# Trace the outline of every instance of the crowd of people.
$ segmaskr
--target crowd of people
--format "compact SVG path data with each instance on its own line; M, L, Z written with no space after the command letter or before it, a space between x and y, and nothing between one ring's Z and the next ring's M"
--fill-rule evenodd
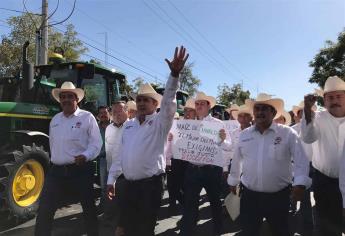
M171 130L174 120L179 119L206 122L222 125L223 121L211 116L210 111L216 104L216 98L199 91L194 98L188 99L184 107L183 117L176 115L176 102L175 97L179 80L179 75L189 56L184 47L176 48L172 61L165 59L170 70L163 97L148 84L141 85L133 101L113 101L110 114L107 107L99 107L97 119L90 113L79 108L78 103L84 98L84 91L67 82L52 91L53 97L60 103L62 111L53 118L50 125L51 166L44 185L36 221L35 236L46 236L51 234L54 215L60 204L61 198L72 190L82 206L87 235L99 235L97 214L99 210L103 212L103 221L111 226L115 224L114 235L138 236L150 236L155 234L155 228L163 194L166 175L169 198L169 208L172 212L178 208L182 211L182 218L179 224L180 235L190 236L196 233L199 211L200 190L205 189L211 207L213 227L213 235L223 235L225 222L222 212L224 194L240 195L240 217L241 235L250 236L260 235L260 229L265 217L273 235L279 236L290 235L289 226L289 212L299 200L305 226L310 227L317 236L342 236L343 216L345 204L345 82L337 76L328 77L323 90L317 90L317 94L308 94L300 104L293 107L291 114L284 110L284 101L264 93L259 93L255 99L249 99L241 106L234 104L227 109L231 119L238 121L238 128L231 130L224 128L219 129L216 150L222 154L223 166L183 160L176 158L173 151L176 137ZM96 209L93 193L93 176L92 161L97 158L100 174L100 183L102 191L100 203ZM316 102L317 97L323 97L324 109L317 111ZM311 210L310 191L314 192L315 212Z

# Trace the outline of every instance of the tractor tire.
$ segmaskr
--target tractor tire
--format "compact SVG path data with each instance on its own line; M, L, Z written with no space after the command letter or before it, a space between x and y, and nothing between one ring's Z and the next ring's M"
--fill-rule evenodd
M34 142L31 146L22 145L22 150L16 150L10 153L14 160L1 165L0 166L0 194L2 209L9 212L9 217L14 217L18 219L24 220L32 218L36 213L38 208L39 200L44 183L45 177L49 167L49 154L44 150L43 146L37 147Z

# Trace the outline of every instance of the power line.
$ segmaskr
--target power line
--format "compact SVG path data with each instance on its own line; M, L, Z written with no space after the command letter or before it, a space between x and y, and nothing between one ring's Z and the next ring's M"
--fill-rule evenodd
M176 25L178 29L182 30L187 37L198 47L201 52L202 50L203 55L205 55L212 59L218 67L225 71L226 70L231 73L233 72L231 71L226 67L218 60L206 50L204 48L198 41L194 39L194 37L177 22L174 18L170 16L166 10L158 4L156 0L151 1L165 14L168 18L169 19Z
M27 12L13 9L11 9L0 7L0 10L4 10L18 13L23 13L21 14L27 13L40 16L42 15L40 14Z
M150 77L151 77L156 80L158 80L165 83L165 81L159 79L155 76L150 73L143 70L121 59L113 55L108 53L89 43L80 39L78 39L88 46L104 54L106 54L110 57L128 66L145 74ZM56 27L52 27L62 32L63 32L62 30Z
M80 9L76 7L76 10L86 16L87 16L88 19L93 21L104 28L109 32L114 34L118 36L118 38L124 41L129 44L136 49L146 56L149 56L155 60L156 60L160 61L161 59L146 51L139 47L133 42L121 34L115 31L114 30L114 29L107 26L92 16L88 14Z
M48 26L52 26L64 23L65 22L73 15L75 8L76 4L76 0L74 0L73 8L72 9L69 15L63 20L53 24L52 24Z
M229 64L240 74L244 77L244 78L249 79L239 68L225 57L222 52L215 47L214 44L205 37L190 21L183 13L183 12L176 7L177 6L173 4L172 1L168 0L166 1L168 1L170 5L172 5L174 9L178 12L189 25L203 38L216 52Z

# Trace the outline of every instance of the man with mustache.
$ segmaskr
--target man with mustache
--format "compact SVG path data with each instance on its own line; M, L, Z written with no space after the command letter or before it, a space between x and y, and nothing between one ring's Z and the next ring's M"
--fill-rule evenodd
M185 47L175 49L174 57L172 61L166 60L171 72L166 84L165 91L163 97L154 90L149 83L141 85L136 96L137 113L135 118L126 122L123 129L121 150L116 160L111 166L108 177L108 195L111 200L117 194L120 198L121 212L120 220L126 236L153 236L163 191L163 177L165 170L166 162L165 164L164 149L168 134L171 128L176 110L176 93L178 86L180 72L183 68L188 57ZM124 175L123 186L120 190L116 187L116 182L121 173ZM160 106L160 113L155 112Z
M84 98L84 90L76 88L72 82L64 82L60 88L56 88L52 90L52 95L61 105L62 111L54 116L51 121L49 135L51 159L51 166L45 180L37 216L36 220L35 233L36 236L47 236L51 235L52 225L56 210L61 205L61 201L66 195L71 194L77 198L81 203L85 222L86 232L88 236L98 236L98 223L94 198L93 182L94 174L93 166L92 162L100 152L102 145L102 139L96 119L90 112L78 108L78 103Z
M312 143L313 149L313 155L312 164L315 170L313 174L313 184L314 196L316 204L316 220L315 225L318 235L337 236L342 235L342 208L345 208L345 194L342 199L341 191L339 187L339 178L340 172L341 160L345 158L343 154L345 138L345 82L337 76L333 76L328 78L325 83L324 90L317 90L318 94L323 97L326 111L313 113L312 109L316 100L316 95L306 95L304 99L304 112L301 127L301 134L302 138L305 143Z
M290 193L294 199L299 200L303 199L304 189L312 183L308 176L309 168L309 164L304 152L297 134L293 129L287 126L274 123L273 119L280 116L284 106L283 100L277 98L273 98L269 95L263 93L258 95L257 99L253 101L248 101L246 105L252 108L255 121L256 124L244 130L240 133L239 140L236 146L229 177L228 182L231 191L236 195L236 186L241 183L242 192L241 190L240 214L243 235L247 236L260 235L260 230L264 217L271 227L273 235L278 236L289 236L288 220L290 199ZM294 172L294 180L292 183L292 172ZM293 186L291 192L291 183Z

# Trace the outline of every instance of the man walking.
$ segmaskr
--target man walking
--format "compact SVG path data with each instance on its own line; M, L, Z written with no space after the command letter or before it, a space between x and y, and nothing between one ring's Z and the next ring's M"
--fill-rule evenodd
M150 84L144 84L140 87L136 97L137 111L137 117L125 123L122 140L122 147L119 155L117 161L113 163L109 173L108 182L108 194L111 199L117 194L121 194L121 218L126 236L138 236L136 235L150 236L154 235L154 231L163 190L163 176L165 169L164 147L170 130L172 125L174 115L176 111L176 101L175 97L178 85L178 81L179 75L184 66L188 56L184 47L179 48L181 49L176 48L174 57L172 61L166 60L171 72L171 74L168 80L163 97L154 90ZM122 171L125 177L122 192L117 193L114 184ZM156 113L157 107L160 107L160 112Z
M274 235L279 236L289 236L288 222L288 218L290 199L290 187L292 180L292 169L295 176L292 191L293 198L300 200L303 196L305 187L310 185L311 181L308 176L309 164L306 158L296 132L287 126L274 123L273 119L280 116L284 105L281 99L275 99L266 94L259 94L255 101L250 101L247 105L253 108L253 112L255 121L255 125L242 131L240 135L238 143L236 147L228 181L231 191L236 194L236 186L241 182L242 190L241 197L240 210L242 229L243 235L247 236L260 235L260 230L262 223L264 217L271 227ZM292 168L292 160L295 161Z
M64 82L59 90L58 88L52 90L52 95L61 105L62 111L54 116L50 124L50 139L51 161L52 165L47 175L41 197L36 221L35 232L35 236L47 236L51 235L52 226L54 215L62 200L67 195L71 193L81 202L87 234L88 236L98 236L98 224L94 199L93 182L94 173L92 160L96 158L100 151L102 146L102 140L96 119L91 113L78 108L78 103L84 98L84 91L74 86L72 82Z

